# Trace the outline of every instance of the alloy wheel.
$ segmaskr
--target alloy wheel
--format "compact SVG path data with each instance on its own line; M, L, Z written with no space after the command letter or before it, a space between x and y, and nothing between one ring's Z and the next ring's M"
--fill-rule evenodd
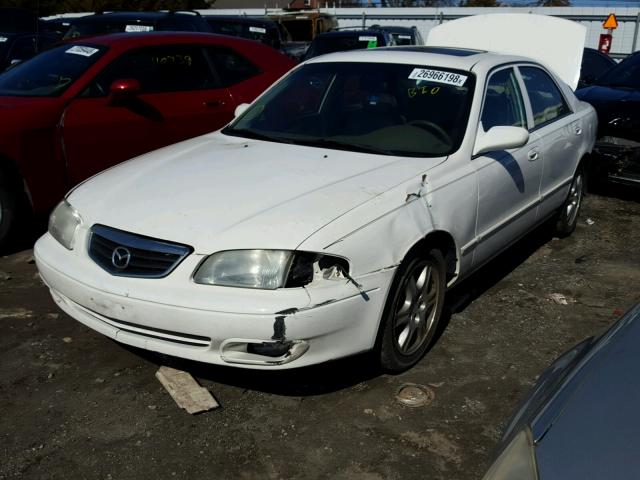
M582 175L578 174L574 179L571 186L565 209L565 213L567 222L570 225L574 223L578 214L581 200L582 196L583 184Z
M410 273L406 276L406 280L395 310L393 332L398 352L405 356L409 356L418 351L430 334L434 326L438 309L440 283L432 265L424 261L416 264Z

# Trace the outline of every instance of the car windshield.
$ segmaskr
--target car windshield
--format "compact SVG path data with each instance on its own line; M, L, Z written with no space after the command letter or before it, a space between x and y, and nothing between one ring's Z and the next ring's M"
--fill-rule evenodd
M222 131L225 134L270 141L380 154L416 157L428 157L448 155L459 148L466 129L475 81L472 73L421 65L374 63L325 62L305 65L293 72L259 99L231 125Z
M0 75L0 96L29 96L40 97L57 96L61 94L81 75L103 55L107 48L104 46L71 44L60 46L44 52L29 60L14 67Z
M400 33L392 32L391 35L396 45L411 45L415 44L411 34L407 33Z
M597 80L598 85L628 88L636 89L640 89L640 55L637 54L631 57L630 57L614 67Z
M209 20L209 25L214 33L245 38L275 46L278 40L277 33L266 25L245 23L241 22L235 22L231 20Z
M125 32L147 32L156 30L156 25L152 22L145 22L133 19L129 20L111 19L104 19L101 21L79 22L72 25L64 37L66 39L99 34L107 34Z
M343 51L362 49L373 48L385 45L383 36L367 32L367 33L348 35L329 35L317 38L310 47L307 58L310 58L325 54Z

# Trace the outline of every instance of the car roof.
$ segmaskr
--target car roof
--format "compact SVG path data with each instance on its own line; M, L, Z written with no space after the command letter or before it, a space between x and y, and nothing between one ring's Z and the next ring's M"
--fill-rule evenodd
M488 70L496 65L517 62L532 62L532 60L524 57L500 54L486 51L444 47L422 46L396 46L371 49L357 50L327 54L311 59L308 63L339 62L365 62L428 65L471 71L476 66L475 70Z
M138 20L153 21L166 18L167 16L176 15L194 17L198 17L201 15L192 13L167 11L147 12L121 11L123 12L114 12L98 13L81 17L74 19L74 23L83 23L100 22L104 20L120 20L124 21L131 20Z
M582 58L583 64L588 55L595 56L604 60L608 61L611 66L614 66L618 64L615 60L608 55L603 53L596 49L585 47L583 53L583 60Z
M160 31L156 32L125 32L103 35L90 36L69 40L67 44L92 44L110 46L127 46L131 44L142 45L158 45L174 43L187 43L191 42L196 43L215 43L228 44L242 42L248 42L252 46L255 42L237 37L228 36L204 32L167 32Z
M265 25L272 26L276 26L276 21L269 19L250 17L241 16L225 15L206 15L202 17L208 21L214 20L229 21L238 23L255 24Z
M388 25L374 25L370 27L373 30L383 30L394 33L413 33L417 30L415 26L409 27L404 26Z
M322 33L316 36L316 38L341 37L346 37L362 35L367 35L376 36L385 33L381 30L375 29L346 29L344 30L335 30L327 32Z

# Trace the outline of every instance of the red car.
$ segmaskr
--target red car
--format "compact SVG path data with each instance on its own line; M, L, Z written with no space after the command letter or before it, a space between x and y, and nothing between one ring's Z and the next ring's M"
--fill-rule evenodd
M92 175L112 165L154 149L218 129L231 120L237 105L250 102L294 65L290 59L271 48L248 40L202 33L127 33L77 40L48 50L0 75L0 245L6 241L16 223L18 206L24 199L34 213L45 212L54 206L69 188Z

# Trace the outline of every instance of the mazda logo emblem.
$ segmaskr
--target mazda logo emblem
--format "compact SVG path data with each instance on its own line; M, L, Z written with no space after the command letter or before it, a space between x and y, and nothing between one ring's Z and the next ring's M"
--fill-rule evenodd
M131 258L131 253L126 247L119 246L114 249L111 258L112 263L114 267L120 270L126 269L129 265Z

